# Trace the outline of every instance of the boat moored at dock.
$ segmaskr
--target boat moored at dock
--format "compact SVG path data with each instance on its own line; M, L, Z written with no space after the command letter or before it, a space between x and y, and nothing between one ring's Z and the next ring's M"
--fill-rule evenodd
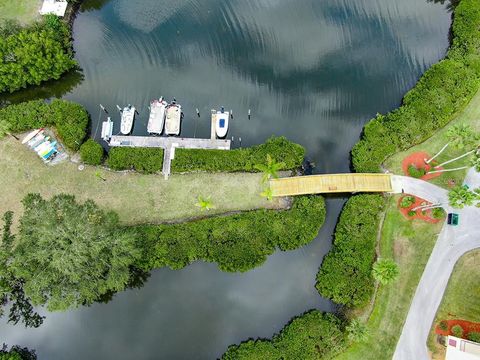
M104 141L108 142L112 136L113 132L113 122L109 116L107 119L107 121L103 122L102 125L101 137Z
M150 106L150 113L147 128L147 132L150 134L156 134L160 135L163 131L164 124L166 115L166 111L168 104L162 97L160 99L151 101Z
M121 133L125 135L129 134L133 128L133 124L135 116L135 111L136 111L135 107L129 104L128 106L124 108L121 112Z
M175 100L171 104L166 107L165 133L167 135L179 135L180 131L180 126L182 115L181 109L181 105L177 104Z
M220 111L217 111L216 116L216 121L215 126L216 134L218 138L224 138L226 135L228 131L230 113L229 112L224 110L223 106Z

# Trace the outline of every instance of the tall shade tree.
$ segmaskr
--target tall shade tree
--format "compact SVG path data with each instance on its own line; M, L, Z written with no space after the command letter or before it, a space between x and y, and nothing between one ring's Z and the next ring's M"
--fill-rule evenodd
M373 265L372 274L374 278L382 284L385 285L394 281L398 277L399 273L398 266L393 260L389 259L380 259Z
M478 135L470 125L461 123L463 124L458 124L454 125L447 130L446 136L450 144L457 149L461 149L470 148L475 144L476 140L478 140Z
M262 182L266 182L267 181L271 178L278 178L278 171L285 167L285 163L281 162L275 162L272 158L270 154L267 154L266 159L267 160L266 164L256 164L255 167L258 170L263 172Z
M479 137L478 135L470 125L466 124L456 124L448 129L446 133L447 143L432 157L425 162L429 163L439 156L447 147L452 146L457 149L463 149L465 148L469 150L474 146ZM455 159L449 162L457 160ZM442 164L437 166L444 165Z
M16 246L13 251L10 267L15 276L24 280L24 292L31 300L34 305L46 305L49 310L63 310L85 304L90 304L106 293L123 290L130 279L130 266L139 254L134 245L135 235L132 231L125 231L119 227L117 215L113 212L103 212L91 199L82 204L76 202L74 196L62 194L55 196L50 200L45 200L38 194L29 194L23 199L24 213L20 221L19 233Z
M463 186L458 185L450 190L448 194L450 206L461 209L465 206L470 206L474 204L475 200L477 200L478 196L476 192L474 192Z
M470 164L477 172L480 172L480 148L477 148L472 157Z
M0 243L0 317L4 312L3 307L8 307L9 313L8 318L8 322L16 324L21 320L26 327L39 327L43 322L43 317L34 311L30 301L25 295L23 288L24 281L15 277L10 270L9 265L11 258L14 240L14 237L11 232L11 228L13 217L13 213L9 211L4 214L3 218L4 224L1 242Z

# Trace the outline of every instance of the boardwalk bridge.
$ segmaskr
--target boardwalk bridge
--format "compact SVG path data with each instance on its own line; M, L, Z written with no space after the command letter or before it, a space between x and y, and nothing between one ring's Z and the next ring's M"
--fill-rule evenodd
M270 180L270 188L272 191L272 195L277 197L284 196L289 196L310 194L333 193L377 192L398 192L395 188L394 178L389 174L363 173L346 173L344 174L337 174L317 175L290 177Z

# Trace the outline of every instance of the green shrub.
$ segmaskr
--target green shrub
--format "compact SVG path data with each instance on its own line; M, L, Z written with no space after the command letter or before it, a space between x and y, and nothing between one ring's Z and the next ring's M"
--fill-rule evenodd
M279 334L273 336L272 340L248 340L238 345L231 345L222 357L222 360L248 360L252 359L261 360L293 360L302 359L306 360L321 359L330 359L340 352L346 345L346 338L344 329L344 325L340 319L333 315L322 313L316 310L313 310L295 318L281 330Z
M448 330L448 322L446 320L442 320L439 324L438 326L440 330L444 331Z
M412 164L408 166L408 174L412 177L416 178L420 178L424 176L426 174L426 170L423 168L418 168L414 165Z
M172 162L172 171L177 173L197 171L207 171L211 172L220 171L227 171L231 172L240 171L256 171L255 165L267 163L267 155L271 155L272 161L285 164L281 170L288 170L295 169L301 166L305 155L305 150L302 146L289 141L284 137L272 137L263 144L246 148L233 149L229 151L221 150L178 149L175 152L175 158Z
M417 213L416 211L412 210L411 210L407 212L408 216L412 217L416 215Z
M89 139L81 145L80 150L81 160L87 164L94 165L100 165L102 162L104 151L103 147L93 139Z
M143 258L136 266L141 269L148 271L155 268L167 266L173 269L180 269L194 261L200 259L210 262L216 262L221 270L233 272L240 271L246 271L262 264L268 255L272 254L277 247L283 250L292 250L308 243L316 237L325 217L325 207L323 198L316 196L304 196L296 198L291 209L283 211L259 210L226 216L208 218L190 222L175 224L149 225L138 226L132 229L138 233L139 246L144 252Z
M402 198L400 202L400 207L403 208L407 208L414 204L415 202L415 198L416 197L407 195Z
M445 212L442 208L438 207L432 209L432 214L433 218L438 219L444 218L445 216Z
M31 85L38 85L43 82L52 79L59 79L62 74L76 66L71 49L70 32L65 22L61 21L55 16L47 16L43 21L23 29L13 28L8 31L2 31L4 36L0 36L0 93L6 91L12 92Z
M480 343L480 332L470 332L468 335L468 340L478 343Z
M399 151L404 150L427 139L437 130L443 127L451 120L455 113L464 107L478 90L480 82L480 3L476 0L462 0L454 10L453 35L453 42L446 59L432 66L422 77L413 89L406 94L401 107L385 115L379 115L365 125L361 141L352 148L352 161L356 172L380 172L380 166L387 157Z
M459 325L455 325L451 327L451 332L455 337L462 338L464 333L464 329Z
M379 216L384 204L383 198L379 195L372 195L362 194L351 197L347 202L343 209L336 227L333 248L324 259L317 276L316 287L321 295L330 299L336 303L351 307L358 307L367 303L372 295L374 287L374 280L372 276L372 265L375 259L375 248L379 222Z
M144 173L156 173L162 170L163 164L163 149L159 148L144 148L122 147L115 147L110 150L107 162L108 167L114 170L135 170Z
M61 140L66 147L74 151L78 150L86 135L87 128L89 119L88 114L81 105L68 101L55 99L49 105L42 100L30 101L8 106L4 108L0 109L0 118L8 123L10 131L16 133L38 128L51 126L55 127Z

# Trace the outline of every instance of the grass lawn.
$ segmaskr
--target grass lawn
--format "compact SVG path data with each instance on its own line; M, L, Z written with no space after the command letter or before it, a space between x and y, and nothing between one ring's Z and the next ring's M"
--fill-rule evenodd
M442 358L445 353L445 348L437 343L436 345L434 330L435 326L442 320L459 319L475 322L480 322L480 307L479 303L480 295L480 248L470 252L461 257L456 264L440 306L437 312L435 320L430 334L428 343L430 350L434 352L436 358Z
M469 124L480 133L480 90L472 99L466 107L445 127L435 133L426 141L403 152L398 153L389 158L384 164L387 169L394 173L404 175L401 166L402 160L410 154L421 151L425 151L432 156L440 150L447 142L445 135L447 130L455 124L462 123ZM466 170L461 170L457 171L449 172L429 181L444 188L448 188L448 181L451 179L455 180L457 184L461 184L466 174ZM450 146L436 159L441 163L467 152L464 150L457 150ZM454 168L468 165L468 157L446 165L445 168Z
M223 173L215 174L204 173L181 175L174 175L167 181L160 175L145 175L129 172L113 172L103 169L99 171L105 182L97 176L98 168L88 166L82 171L78 170L77 165L68 161L53 167L45 165L34 152L11 137L7 137L0 141L0 189L2 189L2 200L0 204L0 214L13 209L17 221L22 209L21 200L27 193L37 192L47 198L60 193L74 194L79 200L93 199L99 206L116 211L124 224L155 223L256 208L281 208L286 206L286 201L282 199L267 200L258 195L262 191L261 174L238 173L232 174ZM203 212L196 205L198 196L210 197L215 209Z
M379 247L381 257L393 257L399 265L400 273L398 279L393 283L385 286L381 285L378 290L375 301L375 307L367 322L369 333L369 340L364 343L356 343L338 357L338 359L353 360L351 359L369 360L391 359L418 283L440 231L443 223L429 224L419 220L408 221L401 215L396 206L399 196L392 196L388 201Z
M39 13L43 0L0 0L0 24L5 20L18 20L22 24L27 24L32 22L40 17Z

